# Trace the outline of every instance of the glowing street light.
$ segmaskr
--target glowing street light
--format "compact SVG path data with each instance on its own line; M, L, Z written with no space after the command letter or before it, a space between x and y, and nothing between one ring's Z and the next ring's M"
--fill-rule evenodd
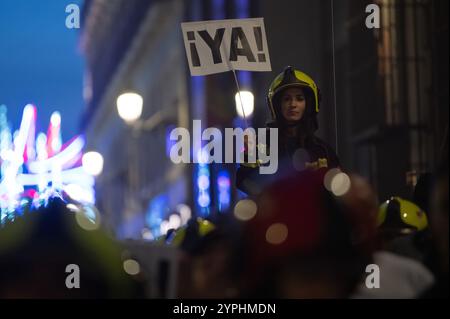
M103 157L100 153L91 151L93 152L88 152L83 155L82 160L82 165L84 170L89 174L94 176L98 176L102 172L103 168L103 164L104 162Z
M139 119L142 113L143 104L143 100L142 96L136 93L132 92L128 92L120 95L117 99L117 108L119 115L124 121L128 123L132 123Z
M254 108L254 96L252 92L248 91L240 91L240 96L238 91L235 96L236 108L237 115L238 113L239 117L244 118L245 113L245 117L249 117L253 114ZM242 100L243 107L242 109L241 102L241 98Z

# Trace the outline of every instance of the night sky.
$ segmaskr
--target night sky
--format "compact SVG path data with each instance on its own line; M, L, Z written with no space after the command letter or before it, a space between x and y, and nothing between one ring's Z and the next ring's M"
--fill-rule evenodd
M8 119L14 131L19 128L23 107L30 102L37 106L37 130L46 132L52 111L60 111L62 119L62 133L63 143L79 133L79 121L81 112L83 108L82 86L84 61L78 48L79 36L79 30L66 28L65 24L66 18L69 14L65 12L66 6L72 3L78 4L81 11L82 5L82 0L0 0L0 105L5 104L8 108Z

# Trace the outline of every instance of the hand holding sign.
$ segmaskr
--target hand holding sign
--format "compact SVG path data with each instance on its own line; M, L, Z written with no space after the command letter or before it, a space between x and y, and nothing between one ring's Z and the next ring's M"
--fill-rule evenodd
M233 70L264 71L271 71L270 60L264 26L263 18L257 18L253 19L221 20L181 23L183 35L191 75L204 75L218 73Z

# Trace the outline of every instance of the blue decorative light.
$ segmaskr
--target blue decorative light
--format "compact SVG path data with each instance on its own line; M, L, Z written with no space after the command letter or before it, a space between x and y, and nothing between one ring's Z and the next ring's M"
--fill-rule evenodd
M229 208L231 200L231 191L230 193L231 184L229 172L225 170L221 170L218 174L217 182L218 198L218 208L220 212L224 212Z
M149 205L148 210L146 214L146 222L150 230L150 231L154 238L161 236L161 224L164 219L166 214L168 210L168 201L169 203L168 194L163 193L153 198Z

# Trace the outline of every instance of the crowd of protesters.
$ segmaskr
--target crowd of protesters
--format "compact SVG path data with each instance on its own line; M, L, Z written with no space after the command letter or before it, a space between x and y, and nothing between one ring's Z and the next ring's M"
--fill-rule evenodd
M348 177L347 189L342 194L329 187L330 170L322 169L296 172L267 186L258 196L242 200L228 213L211 220L193 218L184 226L154 241L150 245L173 249L178 255L175 275L167 280L176 281L176 294L171 297L188 298L435 298L448 297L448 162L430 178L426 190L428 207L421 207L409 200L395 197L380 205L372 187L360 176L335 171L331 179ZM79 211L81 206L71 205L58 197L52 197L45 206L27 211L0 229L0 298L99 298L122 297L133 298L168 297L149 294L147 283L155 277L147 276L143 265L140 273L127 273L124 269L126 242L119 243L100 229L93 229L94 222ZM66 266L75 263L81 270L81 289L68 289ZM378 267L375 272L370 265Z

